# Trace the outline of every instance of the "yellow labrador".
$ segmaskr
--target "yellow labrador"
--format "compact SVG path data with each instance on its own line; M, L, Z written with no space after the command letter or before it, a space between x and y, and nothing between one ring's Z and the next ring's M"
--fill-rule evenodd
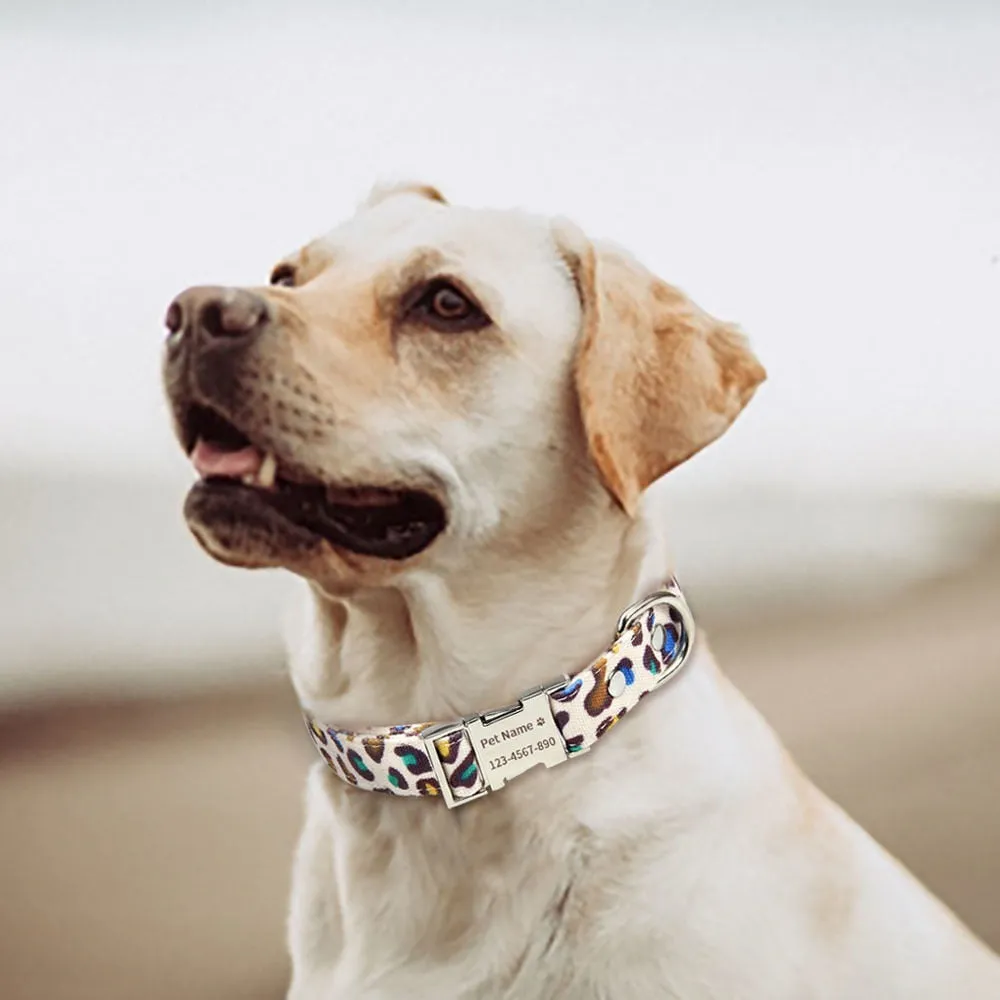
M308 783L307 817L295 867L290 923L294 1000L412 998L775 1000L998 1000L1000 962L945 908L800 774L766 724L721 675L670 578L660 522L643 490L723 433L765 377L739 331L712 318L618 249L591 243L574 225L531 215L452 207L431 187L378 190L353 218L276 265L268 288L190 288L169 307L165 376L178 436L201 476L185 503L190 528L211 556L235 566L288 568L307 582L290 653L292 678L320 755Z

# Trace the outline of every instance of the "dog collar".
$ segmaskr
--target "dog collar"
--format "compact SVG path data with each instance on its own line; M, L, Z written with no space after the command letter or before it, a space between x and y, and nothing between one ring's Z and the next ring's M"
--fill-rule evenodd
M586 752L646 696L681 669L693 645L695 630L693 618L675 579L664 588L630 605L620 617L612 645L583 671L525 691L512 705L446 723L426 723L385 727L359 732L324 725L306 715L307 727L314 744L326 763L340 778L356 787L393 795L440 797L449 808L471 802L503 787L508 781L540 763L549 768Z

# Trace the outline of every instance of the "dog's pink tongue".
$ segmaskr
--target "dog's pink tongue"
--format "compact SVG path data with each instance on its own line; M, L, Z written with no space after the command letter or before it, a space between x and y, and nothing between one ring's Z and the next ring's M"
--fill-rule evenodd
M246 475L255 476L260 468L264 457L256 448L249 446L233 451L226 451L199 438L191 455L191 459L198 474L203 477L226 477L241 478Z

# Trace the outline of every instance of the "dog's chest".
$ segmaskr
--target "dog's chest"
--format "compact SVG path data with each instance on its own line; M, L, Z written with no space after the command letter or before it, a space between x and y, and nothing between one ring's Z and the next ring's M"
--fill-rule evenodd
M549 999L568 987L587 947L588 930L576 922L577 900L602 873L586 862L578 831L530 801L511 796L479 802L455 814L424 802L387 801L383 796L343 795L343 790L330 787L326 775L312 775L307 821L295 872L290 931L295 973L292 1000L334 997L432 996Z

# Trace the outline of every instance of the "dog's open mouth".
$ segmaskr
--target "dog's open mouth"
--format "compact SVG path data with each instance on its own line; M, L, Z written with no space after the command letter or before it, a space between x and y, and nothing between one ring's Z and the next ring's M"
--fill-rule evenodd
M383 487L338 487L308 478L295 470L283 468L273 452L257 448L249 437L214 410L194 404L184 417L184 445L201 479L194 489L201 496L229 502L233 516L255 517L262 508L334 544L360 554L395 560L408 558L427 548L447 524L443 504L431 494L418 490Z

